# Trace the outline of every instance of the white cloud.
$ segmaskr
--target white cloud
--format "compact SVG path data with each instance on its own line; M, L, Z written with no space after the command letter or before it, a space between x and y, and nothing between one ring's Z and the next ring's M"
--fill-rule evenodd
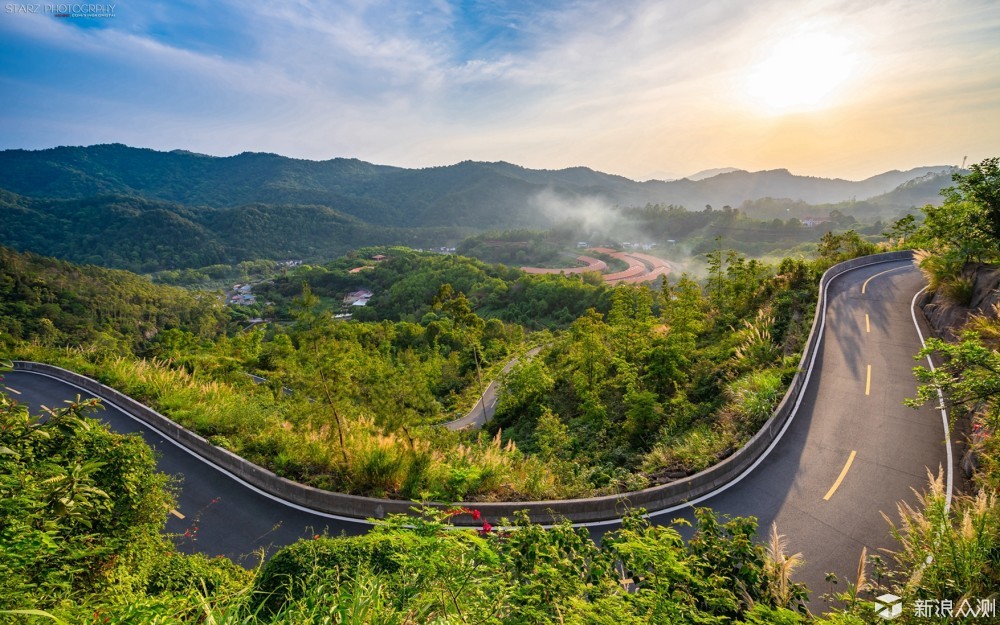
M232 1L203 8L163 3L128 7L113 28L81 29L57 20L3 20L0 31L38 50L66 52L93 74L91 84L59 85L66 74L39 64L36 76L8 75L8 83L25 87L1 101L22 104L57 93L68 106L100 106L116 111L116 121L99 133L150 147L183 147L215 154L260 149L313 159L341 155L409 166L440 164L466 159L503 160L550 168L580 164L637 177L654 170L689 171L716 166L787 167L808 173L847 175L850 145L840 138L837 156L824 156L822 146L794 146L800 137L854 134L856 153L874 145L878 168L899 167L900 150L892 148L905 124L917 124L946 152L962 141L1000 143L996 127L972 134L955 113L996 117L999 100L998 20L989 2L830 2L799 5L776 1L579 3L544 10L507 4L481 26L488 36L470 32L459 10L443 0L412 5L385 1L241 3ZM747 104L743 76L771 42L807 25L850 37L862 55L859 69L838 94L839 107L826 117L766 121ZM95 134L55 125L17 132L16 136L59 137L58 143L85 142ZM31 125L44 126L44 116L26 117ZM215 23L222 29L216 38L205 35Z

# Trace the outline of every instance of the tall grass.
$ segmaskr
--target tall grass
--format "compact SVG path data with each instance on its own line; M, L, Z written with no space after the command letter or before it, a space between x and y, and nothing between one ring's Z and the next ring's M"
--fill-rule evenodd
M465 499L480 501L550 499L588 494L585 490L570 483L542 460L523 455L513 442L502 444L500 435L464 440L461 434L430 426L415 426L407 436L383 431L373 416L357 406L347 406L344 413L344 453L340 453L336 424L325 405L300 397L272 393L267 387L251 384L205 380L167 361L116 357L105 358L85 350L63 350L26 346L18 357L51 362L92 377L160 411L174 421L208 438L212 443L228 449L287 478L331 491L399 498L453 502Z
M728 401L721 411L721 422L734 429L741 440L753 435L771 415L781 399L783 387L781 371L773 369L767 369L748 373L729 384L724 391Z
M654 473L663 469L675 469L691 472L703 470L717 462L722 455L733 447L734 443L732 433L713 427L710 423L702 422L681 434L657 443L643 458L643 470L648 473Z
M958 277L965 263L964 259L944 254L938 254L925 250L914 250L913 261L928 282L928 291L937 291L946 280Z
M898 590L906 597L932 597L955 598L980 599L995 598L1000 587L1000 509L996 493L985 488L972 496L960 496L953 499L951 509L947 509L943 469L935 475L928 471L929 485L925 492L917 494L917 506L900 501L898 509L899 522L894 522L883 513L901 547L893 554L899 565L910 574Z
M940 284L943 294L953 303L959 306L968 307L971 305L974 296L975 288L975 281L973 277L960 275L943 280Z

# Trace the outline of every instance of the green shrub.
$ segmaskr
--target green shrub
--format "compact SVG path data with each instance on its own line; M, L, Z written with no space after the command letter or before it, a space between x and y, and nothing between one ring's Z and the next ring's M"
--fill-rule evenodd
M202 591L210 595L227 595L235 592L249 581L250 573L230 560L222 557L210 558L202 554L185 555L171 551L156 560L150 570L146 587L146 592L151 595L166 593L182 593L192 591Z
M318 570L329 569L338 569L345 573L361 568L367 569L377 575L395 573L399 567L395 554L411 549L414 536L402 533L389 534L371 534L360 536L334 538L320 537L313 540L300 541L279 551L264 565L254 584L254 590L265 610L275 612L288 601L292 592L297 589Z
M781 371L771 369L747 374L731 383L726 389L726 396L729 402L723 410L732 420L736 429L742 436L751 436L771 415L781 398L783 388Z

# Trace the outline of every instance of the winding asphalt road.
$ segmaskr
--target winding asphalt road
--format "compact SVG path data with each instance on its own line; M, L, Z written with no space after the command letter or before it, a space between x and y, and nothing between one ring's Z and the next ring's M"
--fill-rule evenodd
M802 552L804 562L793 579L806 583L813 592L812 608L820 607L819 594L831 591L825 575L834 572L841 581L834 589L845 590L845 580L854 580L862 548L885 557L883 550L897 547L882 513L898 523L897 502L917 503L912 489L923 490L927 485L927 470L954 469L941 410L929 405L917 410L903 406L903 400L916 394L914 355L923 347L914 322L919 322L924 337L930 335L921 312L911 313L911 306L925 281L909 260L867 266L845 273L830 283L824 335L798 410L774 448L740 481L693 504L733 516L757 516L762 538L774 522L787 541L788 553ZM690 507L652 513L662 523L678 517L692 518Z
M493 380L488 385L475 405L465 416L441 425L451 430L477 429L483 427L492 417L496 410L498 385L497 380ZM522 356L511 359L502 369L501 376L507 373L523 358L531 359L541 351L542 347L534 347Z
M828 571L850 580L863 546L871 553L894 546L881 512L895 518L897 501L916 502L912 491L926 486L927 470L949 465L945 431L940 411L928 406L917 411L903 406L902 400L915 394L914 357L921 345L913 318L924 324L921 313L911 316L911 303L924 282L909 260L868 266L847 272L830 283L824 335L800 407L777 443L747 475L725 489L690 503L731 515L750 515L758 517L763 536L774 520L792 552L803 551L805 562L795 579L806 582L816 596L829 589L823 578ZM181 550L228 556L238 561L254 563L256 549L270 550L318 533L363 533L370 526L365 522L320 514L277 501L220 472L105 402L107 409L99 416L120 432L139 432L160 454L160 469L180 478L178 508L168 516L167 531L176 534ZM18 400L32 407L58 405L81 391L63 382L33 373L17 371L5 374L5 385L19 392ZM690 515L690 505L651 514L658 523ZM614 523L589 524L595 536L615 527Z

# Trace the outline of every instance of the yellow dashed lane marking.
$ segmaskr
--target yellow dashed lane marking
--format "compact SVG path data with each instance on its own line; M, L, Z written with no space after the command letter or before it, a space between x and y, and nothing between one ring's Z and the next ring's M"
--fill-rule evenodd
M867 374L865 394L866 396L870 395L871 381L871 367L870 363L867 367Z
M866 326L866 333L870 333L870 321L869 316L866 312L865 316Z
M823 498L823 500L829 501L841 484L849 470L856 456L856 451L852 450L846 463L837 479Z

